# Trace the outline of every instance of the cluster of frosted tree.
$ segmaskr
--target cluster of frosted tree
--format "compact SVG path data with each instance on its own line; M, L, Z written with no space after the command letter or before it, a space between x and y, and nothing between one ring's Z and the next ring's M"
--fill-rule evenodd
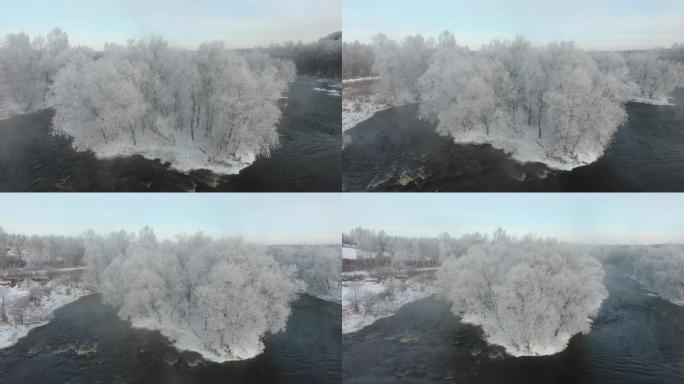
M373 68L375 59L375 55L373 46L365 44L356 41L352 43L343 43L342 52L342 76L346 79L362 77L368 77L374 75Z
M338 300L341 296L341 250L340 245L282 245L269 247L268 253L273 256L276 261L282 265L292 265L297 267L297 273L296 277L306 283L307 287L307 293L320 298Z
M592 162L602 155L614 133L626 118L624 105L634 93L624 61L618 54L608 54L597 60L571 43L555 43L542 47L533 47L521 38L511 42L496 41L475 52L452 44L445 45L436 52L427 71L420 79L420 113L422 118L438 124L438 131L462 142L487 142L512 153L514 157L524 161L550 161L562 167L572 167Z
M626 59L630 74L631 79L637 84L640 96L649 99L664 99L679 86L684 86L684 64L661 58L659 52L655 51L628 53Z
M55 108L53 127L54 133L73 138L73 148L111 155L136 153L170 162L178 168L189 169L205 165L219 167L252 162L257 154L268 155L278 144L277 123L281 115L278 102L288 83L294 79L295 71L292 62L272 59L262 53L239 54L225 48L221 42L203 43L195 52L172 48L162 39L154 37L148 40L130 41L126 46L107 44L103 52L94 57L78 54L69 57L65 66L57 74L47 103Z
M342 61L342 32L338 31L330 34L314 42L308 44L289 42L282 44L273 45L264 49L271 57L285 59L293 61L296 65L298 73L314 76L338 79L340 77Z
M639 254L632 257L633 277L649 289L653 291L663 298L679 305L684 305L684 247L680 246L651 246L647 247L641 247Z
M7 268L20 268L37 269L49 267L73 267L82 265L84 251L82 239L78 237L60 236L49 235L43 236L34 235L30 236L15 234L8 234L0 226L0 269Z
M221 361L250 358L262 352L264 347L262 339L266 332L275 333L284 330L291 310L290 306L302 284L294 276L296 268L280 265L261 248L237 239L215 240L201 234L190 236L179 236L174 240L159 241L148 227L136 235L117 232L103 238L91 232L85 235L85 256L91 275L105 302L117 309L119 316L130 321L135 326L156 329L173 341L179 349L196 351L212 361Z
M427 70L436 45L433 39L424 39L421 35L409 36L399 43L382 34L376 34L373 38L375 60L373 66L373 72L380 77L376 86L376 98L381 102L388 105L399 105L417 101L419 94L419 79ZM445 33L440 36L439 46L448 45L453 36Z
M499 229L489 241L470 247L462 257L453 257L443 263L437 273L437 280L444 296L452 305L452 311L464 321L481 326L489 343L504 346L510 355L544 355L557 353L565 348L569 339L576 334L589 332L592 318L597 314L602 302L608 295L603 283L604 272L600 263L577 246L566 244L550 239L541 239L529 236L520 239L509 237Z
M374 37L374 71L380 78L376 87L377 99L387 105L398 105L417 102L420 106L420 117L436 124L439 132L453 137L456 141L489 143L510 153L515 158L522 161L541 161L558 168L570 168L592 162L602 155L617 129L626 120L625 103L640 94L647 99L662 99L683 81L681 64L659 59L656 52L623 55L613 52L586 52L567 42L535 47L521 38L511 41L495 41L475 51L457 45L453 34L445 31L436 39L424 39L421 35L410 36L399 43L379 34Z
M486 237L478 233L464 235L456 238L444 233L436 237L407 237L387 235L384 230L376 231L359 227L353 229L347 234L343 234L343 244L355 246L363 254L369 256L360 258L352 262L346 261L349 265L344 268L347 270L361 268L368 268L386 266L427 267L437 266L442 261L452 256L458 256L462 254L471 246L485 241Z
M11 113L23 113L30 112L45 106L50 87L54 81L56 73L65 63L70 52L68 37L64 32L58 29L54 29L46 36L37 36L32 39L24 33L10 34L6 35L0 43L0 104L12 104Z

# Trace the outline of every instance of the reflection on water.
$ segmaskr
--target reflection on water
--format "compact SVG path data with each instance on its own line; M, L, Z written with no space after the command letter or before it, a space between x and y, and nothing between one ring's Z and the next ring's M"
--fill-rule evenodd
M515 358L504 354L501 347L487 346L478 327L461 324L451 313L447 304L432 297L406 305L395 316L380 320L356 333L343 336L343 374L345 383L394 383L401 376L401 383L423 383L436 382L459 383L578 383L684 383L684 308L647 294L638 284L613 267L607 269L606 283L610 296L604 303L590 333L573 337L565 351L552 356Z
M437 135L433 126L417 118L417 105L411 105L389 109L378 113L370 119L345 132L345 147L343 151L343 186L344 190L409 191L684 191L684 88L674 92L673 106L656 106L632 103L627 104L628 120L617 132L613 141L603 156L596 162L569 172L552 170L542 164L519 164L502 152L487 145L454 145L448 138Z
M170 170L168 165L136 156L120 159L98 160L90 153L73 151L67 140L52 137L48 133L52 118L52 111L48 110L0 121L0 191L340 191L341 109L340 97L334 95L338 83L301 77L290 86L287 99L283 99L283 116L279 124L280 146L267 158L261 158L237 175L220 176L207 171L196 171L186 174ZM326 90L321 93L314 88Z
M0 351L0 382L5 383L184 383L339 383L341 379L340 369L341 349L341 314L339 305L304 295L296 301L285 332L265 337L265 353L252 359L221 364L205 362L195 353L176 351L159 332L132 329L109 308L101 304L98 294L83 298L56 311L54 320L45 326L35 329L13 347Z

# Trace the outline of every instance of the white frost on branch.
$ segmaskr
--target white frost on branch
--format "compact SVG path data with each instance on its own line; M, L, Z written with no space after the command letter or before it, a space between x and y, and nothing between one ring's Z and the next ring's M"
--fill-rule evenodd
M77 56L58 72L48 102L56 111L53 121L53 134L72 137L75 150L90 150L100 157L111 157L137 154L171 163L174 168L185 171L202 167L220 173L235 173L253 162L258 155L267 156L280 143L276 126L282 114L278 103L289 82L294 81L295 69L292 62L273 59L262 53L254 52L242 55L226 49L220 42L202 44L197 51L190 52L169 47L167 41L154 37L146 41L131 42L126 46L108 44L102 54L90 61Z
M641 247L638 252L632 255L633 277L648 289L656 293L661 297L675 304L684 306L684 248L680 246L662 246L656 247L653 246L649 247Z
M438 124L437 130L461 143L488 143L509 153L514 158L522 162L539 161L560 169L569 169L593 162L601 156L618 128L626 119L624 104L629 100L633 87L625 80L623 68L600 67L591 56L570 43L550 44L545 47L535 48L521 38L511 42L495 42L475 52L454 45L442 47L433 56L428 70L420 79L420 117Z
M261 248L238 239L214 240L201 234L190 236L179 236L173 241L158 241L151 229L145 228L137 235L115 233L106 238L91 234L85 237L85 257L88 265L102 270L93 276L105 302L117 309L119 316L136 327L158 330L179 349L198 352L207 360L218 362L251 358L263 352L264 346L262 339L268 333L277 333L285 329L297 291L303 289L303 284L294 277L295 268L280 265Z
M529 236L519 239L506 236L502 231L497 231L491 241L471 247L463 256L452 258L443 263L437 273L438 284L441 288L443 296L452 304L452 311L464 321L481 326L489 343L503 346L509 354L514 356L555 354L563 350L573 335L590 331L592 318L597 314L602 302L609 295L603 284L604 270L599 262L582 251L581 247L562 243L551 239L543 240Z

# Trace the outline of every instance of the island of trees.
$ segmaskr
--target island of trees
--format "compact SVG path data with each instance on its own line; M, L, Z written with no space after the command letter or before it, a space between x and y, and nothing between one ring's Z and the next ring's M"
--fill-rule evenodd
M137 233L118 231L103 236L90 231L76 237L54 236L29 236L6 233L0 226L0 348L8 346L27 334L30 329L49 321L55 309L87 294L100 293L103 302L116 310L119 317L136 327L160 331L177 349L197 352L206 360L218 362L251 358L263 352L265 335L284 331L290 314L292 302L303 292L331 301L340 301L340 245L326 245L257 246L238 238L214 239L202 234L176 236L173 240L159 240L151 229L146 227Z
M684 245L587 245L566 243L551 238L545 239L529 235L520 238L508 235L501 228L490 235L478 233L467 234L457 237L444 233L434 237L393 236L382 230L378 231L357 227L343 235L343 332L354 332L379 318L392 315L407 303L434 294L449 304L458 321L480 326L487 343L501 345L511 356L533 356L554 354L564 350L573 335L588 333L608 294L604 281L606 265L620 266L620 272L638 281L645 289L675 304L684 305Z
M342 64L336 60L341 54L341 40L337 33L310 44L290 44L240 51L229 50L220 42L207 42L192 50L175 48L162 38L155 36L142 40L130 40L124 45L108 43L100 53L86 47L71 47L66 33L56 28L46 36L30 37L24 33L8 34L0 44L0 116L31 112L47 107L55 109L51 134L70 138L76 151L90 150L100 157L126 156L134 154L171 163L174 168L184 171L203 168L220 173L236 173L260 156L268 156L279 143L277 126L281 116L282 99L299 68L302 73L327 77Z
M676 87L684 85L684 63L677 61L682 47L677 45L670 50L635 52L588 52L569 42L554 43L543 46L534 46L524 39L495 41L475 51L458 45L454 35L446 31L436 39L425 39L421 35L409 36L399 43L382 34L374 36L372 46L356 43L345 45L343 72L346 77L376 76L374 102L380 105L393 106L414 103L419 105L420 117L436 124L437 131L462 143L488 143L509 153L520 162L539 161L559 169L569 169L595 161L602 155L617 129L626 119L625 104L630 101L667 105L667 97Z

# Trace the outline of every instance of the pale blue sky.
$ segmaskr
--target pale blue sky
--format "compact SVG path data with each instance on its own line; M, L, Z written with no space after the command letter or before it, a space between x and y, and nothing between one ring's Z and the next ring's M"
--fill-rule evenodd
M561 40L571 40L588 49L637 49L668 46L677 41L684 43L684 1L679 0L442 0L344 0L342 4L343 10L343 28L345 41L358 40L368 42L373 34L382 32L396 39L419 33L425 36L436 36L446 28L454 33L459 44L476 48L497 38L512 38L519 34L537 44Z
M151 34L161 35L175 45L190 48L196 47L199 43L210 40L223 40L232 48L243 48L287 41L313 41L327 34L341 29L341 0L6 0L0 7L0 36L14 32L23 31L31 35L46 34L54 27L59 27L68 33L74 45L83 44L100 50L104 42L111 41L123 43L129 38L147 37Z
M342 229L339 218L341 195L334 194L159 194L60 194L0 193L0 225L9 233L78 235L89 229L104 233L116 230L137 231L145 225L151 226L160 237L169 238L178 233L193 233L201 231L213 236L242 236L251 241L268 244L281 243L340 243Z
M500 227L510 233L520 236L531 232L544 237L554 237L568 241L586 243L616 243L629 244L684 243L684 194L526 194L522 193L512 194L489 193L473 194L460 193L456 194L343 194L342 223L345 232L357 226L379 230L383 229L390 234L412 236L434 236L445 231L455 236L476 231L490 233Z

